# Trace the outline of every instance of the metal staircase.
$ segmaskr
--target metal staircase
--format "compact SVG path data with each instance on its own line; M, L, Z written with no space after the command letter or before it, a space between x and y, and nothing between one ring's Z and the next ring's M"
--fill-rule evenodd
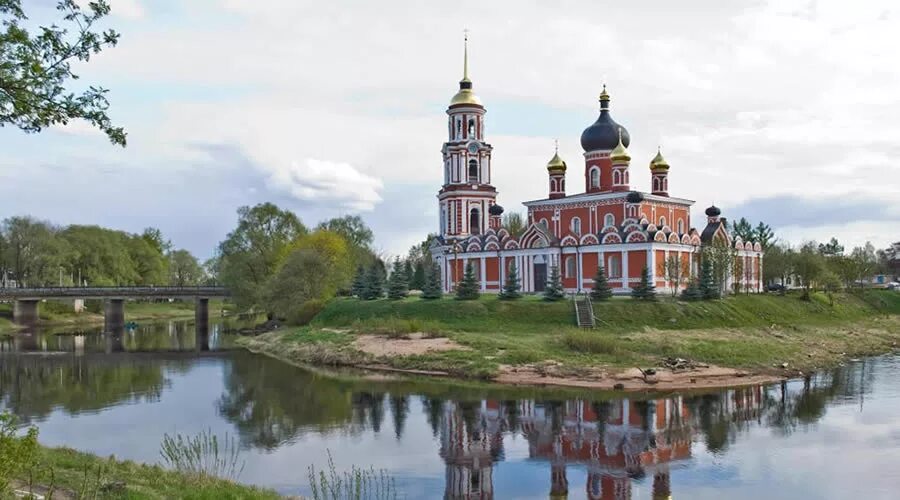
M582 293L579 293L573 296L573 300L575 311L575 317L577 326L584 328L595 328L595 317L593 313L593 309L590 295Z

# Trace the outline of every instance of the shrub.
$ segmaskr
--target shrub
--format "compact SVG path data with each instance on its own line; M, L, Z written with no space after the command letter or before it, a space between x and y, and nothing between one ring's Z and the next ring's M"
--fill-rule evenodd
M25 435L20 438L17 433L16 417L7 413L0 413L0 498L7 491L10 482L16 475L32 465L36 457L38 450L37 436L39 431L33 427L29 428Z
M294 312L293 310L288 318L288 323L296 325L308 325L313 319L325 306L325 301L314 299L305 302L298 308Z

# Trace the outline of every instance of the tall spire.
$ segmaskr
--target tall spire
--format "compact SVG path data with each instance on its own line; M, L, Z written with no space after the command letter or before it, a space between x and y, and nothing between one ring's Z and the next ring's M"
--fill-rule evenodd
M468 29L464 29L464 72L462 81L466 82L470 82L468 74L468 49L467 51L468 45Z

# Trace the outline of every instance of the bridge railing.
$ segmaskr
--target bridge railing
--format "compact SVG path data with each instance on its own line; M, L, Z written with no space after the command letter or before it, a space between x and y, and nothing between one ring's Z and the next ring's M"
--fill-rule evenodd
M230 295L229 291L224 287L212 286L127 286L89 287L48 287L6 288L0 287L0 298L55 298L114 297L226 297Z

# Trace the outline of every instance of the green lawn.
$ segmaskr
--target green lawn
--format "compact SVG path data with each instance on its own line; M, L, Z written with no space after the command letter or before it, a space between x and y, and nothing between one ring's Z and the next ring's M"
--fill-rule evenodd
M887 351L900 340L900 294L886 291L868 291L864 294L837 294L832 301L819 293L807 302L794 295L745 295L713 301L687 303L664 298L655 303L638 302L623 297L595 304L595 315L601 319L597 329L587 331L575 328L571 302L547 303L534 296L508 302L489 295L475 301L459 301L449 298L433 301L410 298L398 301L382 300L364 302L353 299L335 299L308 326L282 330L244 341L249 348L295 362L344 365L383 363L396 368L438 370L466 378L491 378L501 365L554 364L559 372L576 374L590 368L651 365L666 356L683 357L725 366L764 369L786 362L796 367L810 368L838 362L841 353L860 355ZM445 336L469 349L406 356L374 357L354 349L353 340L357 334L375 334L398 338L412 332L423 332L433 336Z

